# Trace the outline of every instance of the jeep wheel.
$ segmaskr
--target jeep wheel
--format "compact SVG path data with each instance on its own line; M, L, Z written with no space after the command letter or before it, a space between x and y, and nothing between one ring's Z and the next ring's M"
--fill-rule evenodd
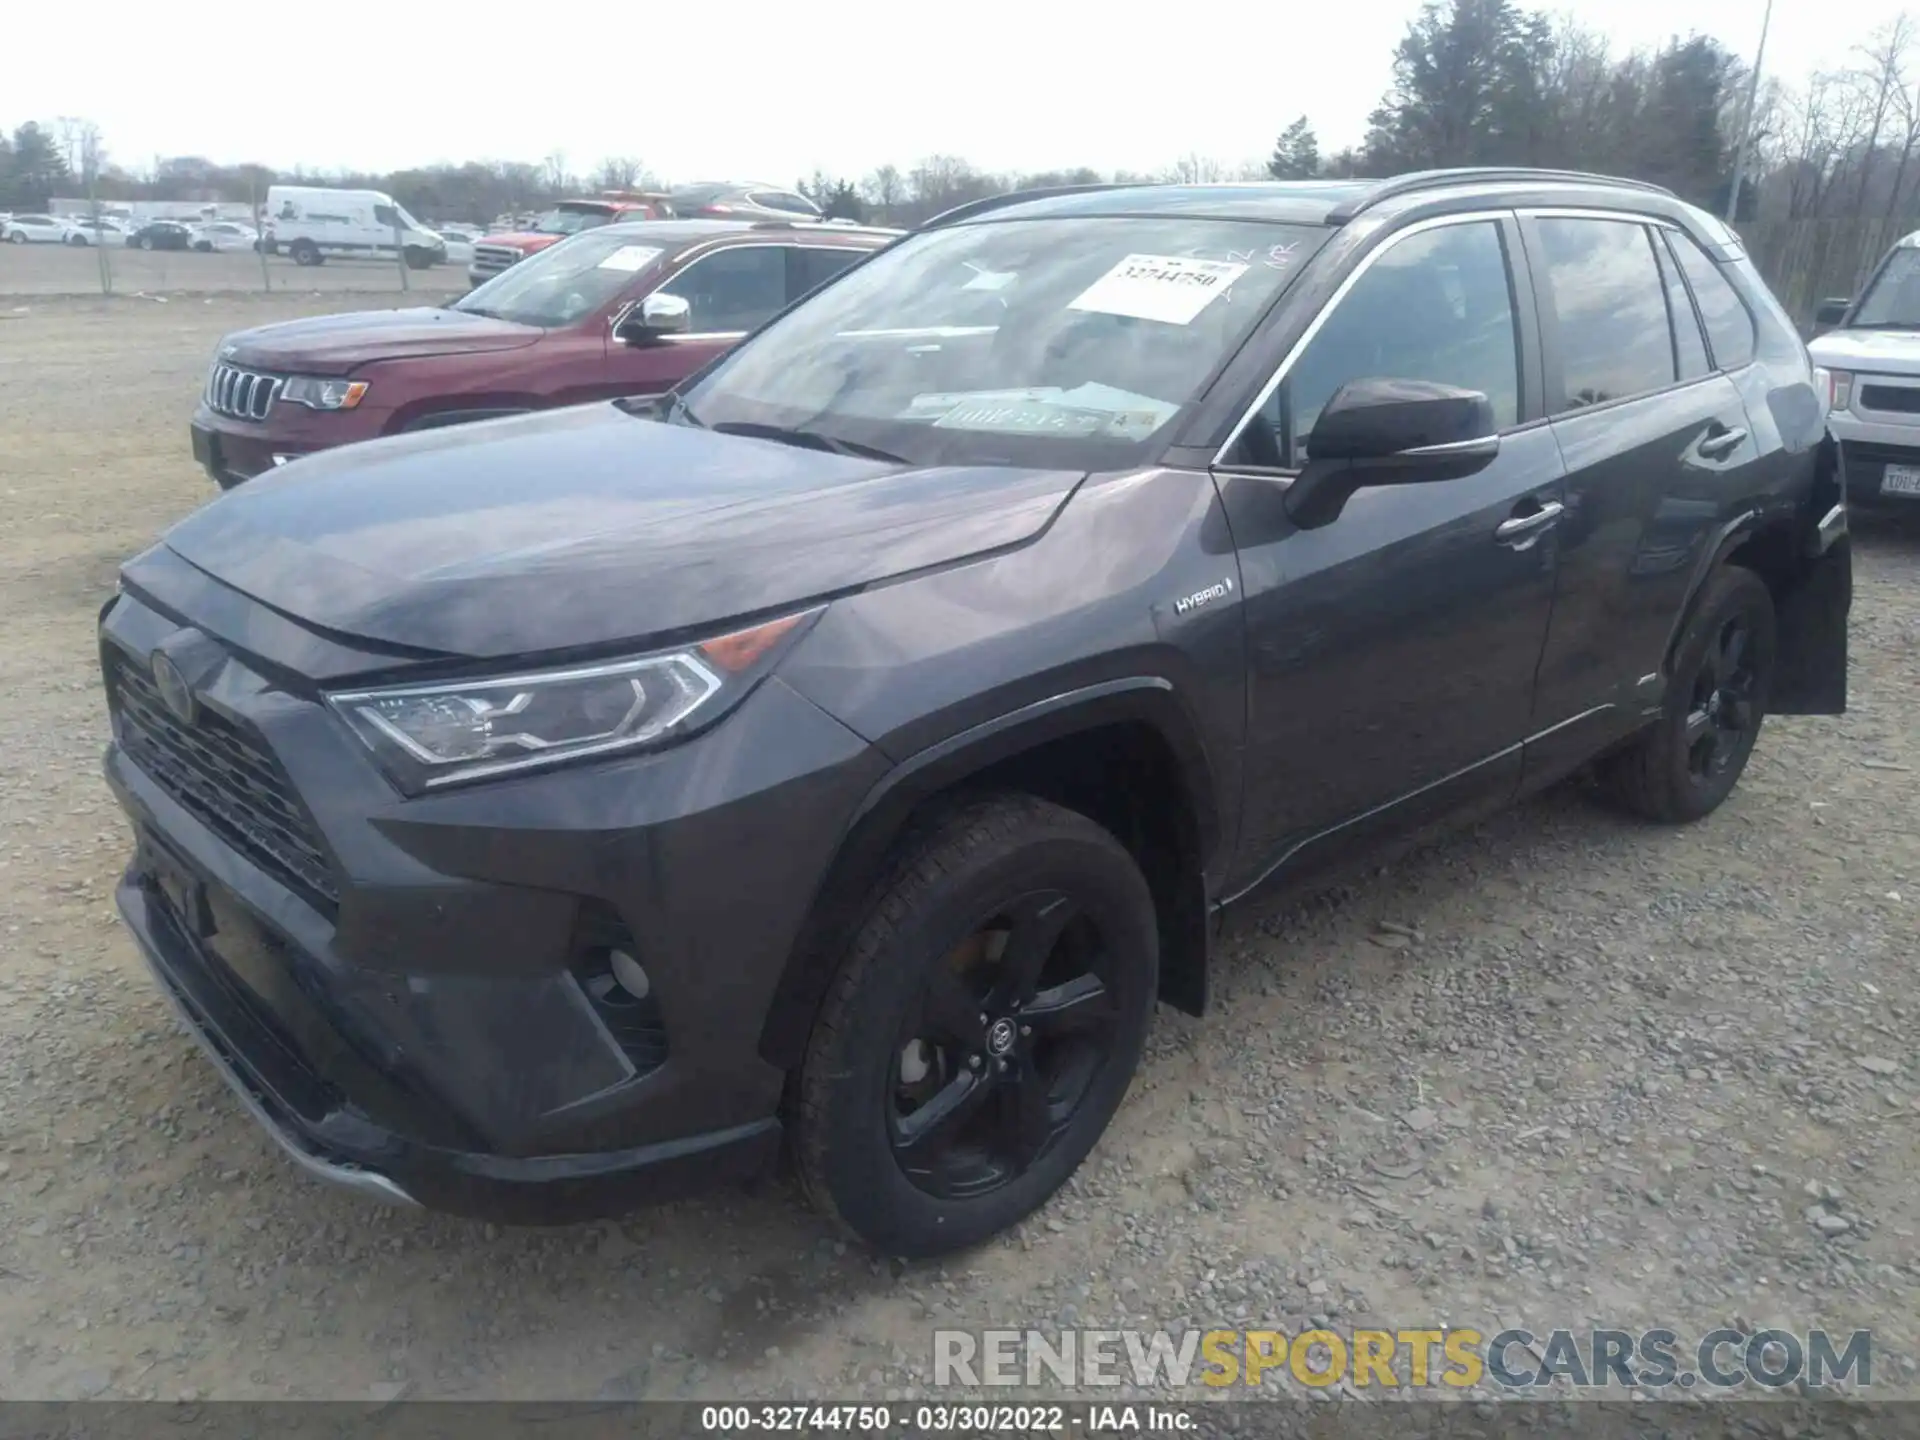
M1758 576L1740 567L1726 567L1709 579L1677 648L1663 714L1630 748L1606 759L1600 768L1603 785L1616 801L1635 814L1657 822L1682 823L1706 817L1728 797L1743 772L1764 720L1776 653L1775 616L1770 592Z
M971 803L920 835L872 897L814 1027L797 1097L796 1148L801 1179L814 1203L878 1250L913 1259L971 1246L1010 1226L1044 1202L1082 1162L1119 1106L1139 1059L1158 984L1156 915L1147 884L1125 849L1105 830L1076 813L1024 796Z

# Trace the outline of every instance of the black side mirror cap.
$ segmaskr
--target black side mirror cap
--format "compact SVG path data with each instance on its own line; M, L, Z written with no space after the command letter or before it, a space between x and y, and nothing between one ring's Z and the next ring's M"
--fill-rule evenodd
M1815 326L1821 328L1832 328L1843 323L1852 303L1850 297L1834 297L1821 301L1815 313Z
M1324 407L1306 443L1310 460L1287 490L1286 511L1297 526L1310 529L1332 522L1355 491L1370 486L1445 481L1476 473L1498 456L1501 446L1497 421L1486 394L1435 382L1387 378L1364 378L1341 387Z

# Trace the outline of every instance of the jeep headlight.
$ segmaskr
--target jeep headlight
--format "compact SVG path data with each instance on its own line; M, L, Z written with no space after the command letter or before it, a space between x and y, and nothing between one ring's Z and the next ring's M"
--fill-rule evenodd
M324 411L351 410L359 404L369 389L368 382L334 378L294 376L286 380L280 394L279 399Z
M326 699L404 791L415 794L449 784L531 769L586 757L663 746L710 724L738 704L821 611L817 607L674 650L639 657L493 677L332 693Z

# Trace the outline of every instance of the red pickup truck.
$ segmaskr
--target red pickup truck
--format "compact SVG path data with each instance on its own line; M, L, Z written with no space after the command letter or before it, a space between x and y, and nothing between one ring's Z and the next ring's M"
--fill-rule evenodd
M531 254L544 250L570 235L613 223L670 218L676 213L664 194L637 192L604 195L600 198L567 200L538 216L527 230L485 235L476 242L468 273L470 284L477 287Z
M795 300L892 239L900 232L805 223L678 220L613 224L567 238L447 305L304 318L229 334L220 344L190 428L195 459L225 489L308 452L405 431L488 419L545 408L665 391Z

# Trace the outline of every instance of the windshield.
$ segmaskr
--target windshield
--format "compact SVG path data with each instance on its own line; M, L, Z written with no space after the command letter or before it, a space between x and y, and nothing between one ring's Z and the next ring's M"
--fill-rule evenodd
M920 464L1003 462L1107 469L1137 462L1236 348L1329 233L1316 227L1180 218L1075 218L969 224L912 235L852 270L738 349L685 394L680 416L698 426L779 426L888 452Z
M566 239L515 264L452 303L451 309L546 328L571 325L612 301L664 253L665 246L636 242L630 234L617 231L585 234Z
M533 233L570 235L611 223L614 217L608 210L594 208L561 206L540 215L529 228Z
M1902 246L1893 251L1865 294L1851 323L1852 328L1920 328L1920 248Z

